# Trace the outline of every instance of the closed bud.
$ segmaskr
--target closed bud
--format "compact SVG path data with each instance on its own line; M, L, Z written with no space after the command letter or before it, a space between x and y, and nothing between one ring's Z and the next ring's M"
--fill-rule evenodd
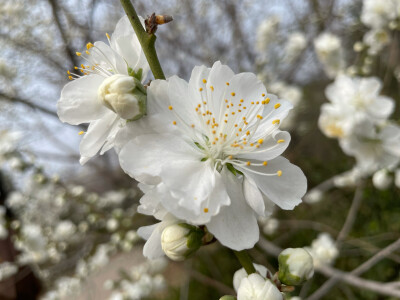
M161 245L164 252L169 258L175 261L181 261L185 259L190 255L200 248L203 242L202 240L205 234L204 231L195 226L193 226L186 224L182 223L168 226L163 231L161 237Z
M281 252L278 258L279 264L279 279L283 284L293 286L300 285L311 278L314 273L314 269L313 260L310 254L305 249L301 248L288 248Z
M392 181L392 177L389 175L387 170L383 169L374 173L372 180L374 187L380 190L386 190L391 185Z
M236 300L238 299L234 296L228 295L226 295L222 297L218 300Z
M104 106L105 106L117 114L122 118L128 120L136 120L143 116L146 112L146 91L141 82L136 78L137 77L119 74L115 74L104 80L98 91L98 97Z
M276 286L268 279L266 279L257 273L253 273L247 277L242 280L238 289L238 293L237 298L239 300L283 300L283 296Z

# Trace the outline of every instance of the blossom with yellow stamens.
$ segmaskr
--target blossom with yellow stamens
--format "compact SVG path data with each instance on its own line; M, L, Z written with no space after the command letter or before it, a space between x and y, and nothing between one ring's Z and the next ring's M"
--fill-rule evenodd
M204 225L224 245L236 250L252 248L259 238L257 215L265 216L270 214L274 203L284 209L292 209L299 204L306 190L306 179L302 171L280 155L284 152L290 141L290 134L279 130L280 120L284 119L292 107L290 103L267 93L263 84L251 73L236 74L228 67L217 61L212 68L194 67L189 83L175 76L166 80L154 80L148 88L148 104L158 108L150 118L146 118L148 125L155 133L141 135L129 141L119 152L120 165L132 177L141 182L141 187L145 193L141 201L141 208L162 207L177 218L193 225ZM250 109L239 111L239 104L245 105ZM144 255L153 257L149 246ZM150 214L155 210L145 210ZM265 103L268 96L269 104ZM226 105L226 99L230 104Z

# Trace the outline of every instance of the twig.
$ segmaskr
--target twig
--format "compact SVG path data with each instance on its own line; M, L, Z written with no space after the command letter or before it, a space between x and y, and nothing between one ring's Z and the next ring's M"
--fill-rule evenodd
M362 201L363 190L364 186L362 182L357 188L350 208L344 224L342 228L337 237L336 242L337 247L339 247L344 239L347 237L353 226L359 209Z
M145 31L135 10L133 6L129 0L120 0L122 6L125 11L136 34L141 45L155 79L166 79L156 53L155 46L156 36L153 34L149 34Z
M243 251L233 251L240 263L243 267L247 273L249 275L256 272L255 268L246 250L241 250Z
M345 272L338 270L326 265L321 265L316 268L316 271L328 277L331 277L362 289L370 290L378 294L396 297L400 297L400 289L394 289L394 283L384 283L360 278L355 275L351 273ZM282 249L269 241L262 237L261 237L258 244L265 251L271 255L278 256L282 250ZM310 297L306 300L316 300L320 297L314 297L315 293ZM376 264L379 261L375 261Z
M50 115L54 117L58 117L56 112L39 105L31 102L27 100L20 98L15 97L7 95L1 92L0 93L0 101L3 100L11 102L18 102L27 106L31 108L45 113Z

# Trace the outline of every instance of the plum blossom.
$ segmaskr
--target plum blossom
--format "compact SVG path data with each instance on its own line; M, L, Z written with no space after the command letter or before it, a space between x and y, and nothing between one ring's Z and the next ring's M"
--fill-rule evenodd
M237 298L239 300L284 300L283 296L276 286L268 279L266 279L260 275L256 273L254 273L243 279L238 289Z
M334 241L331 236L327 233L322 233L312 242L311 247L305 247L305 248L313 258L314 265L315 269L322 265L326 265L332 264L337 257L339 253Z
M87 65L83 64L75 69L81 72L82 76L69 72L69 78L73 81L64 86L60 99L57 104L58 114L61 121L74 125L89 123L87 132L79 132L84 135L80 145L81 164L85 163L98 152L103 153L114 147L115 138L118 131L130 121L145 115L146 97L146 92L142 84L146 78L149 67L139 42L129 22L128 16L124 16L117 24L114 32L110 38L107 34L109 45L103 42L88 43L84 52L77 52L77 55L86 61Z
M380 1L372 0L364 0L361 15L361 21L366 25L372 28L377 29L385 27L400 14L400 1L396 0L378 0Z
M326 74L329 78L333 78L341 72L342 72L345 66L344 53L342 48L341 41L339 37L331 33L326 32L321 34L314 40L314 44L315 50L317 54L318 59L321 63Z
M155 133L143 134L129 140L119 153L120 165L129 175L142 183L145 194L141 202L143 206L151 207L159 212L164 209L176 218L193 225L206 225L209 231L224 245L236 250L240 250L253 247L259 238L257 215L264 216L269 215L274 204L284 209L292 209L299 204L306 190L306 179L302 171L280 155L284 152L290 141L290 133L278 130L280 123L287 115L292 106L288 101L280 100L272 94L268 94L263 84L251 73L236 74L228 67L217 62L210 69L203 66L194 68L189 83L175 76L166 81L154 80L148 89L148 105L149 115L144 121ZM129 137L128 127L124 135Z

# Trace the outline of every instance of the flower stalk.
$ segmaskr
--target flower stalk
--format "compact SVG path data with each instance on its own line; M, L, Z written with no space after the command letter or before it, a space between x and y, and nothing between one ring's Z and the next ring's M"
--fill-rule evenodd
M239 261L243 268L244 268L248 275L255 273L256 273L256 270L252 262L250 257L246 251L247 250L244 250L240 251L233 251L235 255Z
M155 79L161 79L165 80L165 76L158 58L155 47L156 36L153 34L148 34L143 27L135 10L130 0L120 0L121 4L124 10L128 17L141 45Z

